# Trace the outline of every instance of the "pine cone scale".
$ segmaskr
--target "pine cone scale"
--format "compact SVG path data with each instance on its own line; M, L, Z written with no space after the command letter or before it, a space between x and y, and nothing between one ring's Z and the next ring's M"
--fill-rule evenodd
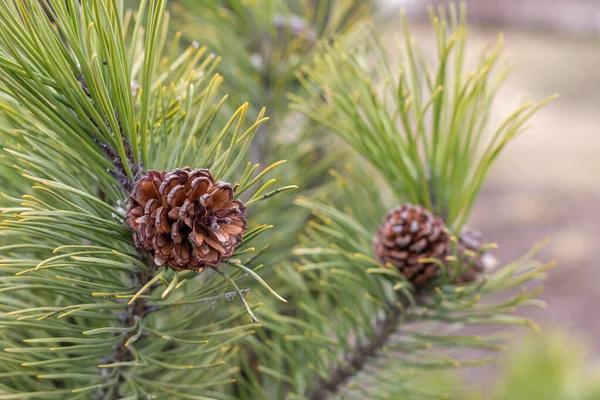
M157 265L164 265L177 270L193 269L198 270L207 266L217 267L223 259L231 256L235 250L242 242L242 235L246 232L245 205L239 200L233 200L234 192L232 185L224 182L216 183L208 170L183 168L169 172L159 171L150 171L136 183L129 200L129 207L127 213L127 223L132 230L136 247L151 252Z
M209 188L210 182L207 178L203 177L196 177L193 181L189 187L190 188L186 187L187 195L190 201L195 201L199 199L201 195L205 194Z
M168 210L163 206L158 209L156 213L155 224L156 229L158 234L166 234L171 232L171 226L168 222Z
M134 200L144 208L145 208L148 201L159 197L158 189L157 191L154 180L150 177L146 177L139 180L134 191Z
M178 207L182 206L186 198L185 194L184 185L177 185L172 188L169 192L167 196L167 202L170 207Z

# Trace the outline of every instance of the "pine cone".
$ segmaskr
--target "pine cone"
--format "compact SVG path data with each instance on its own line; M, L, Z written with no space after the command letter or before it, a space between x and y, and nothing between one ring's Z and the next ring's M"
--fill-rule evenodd
M424 258L434 258L444 262L446 256L451 255L450 236L442 219L421 207L408 204L396 207L388 213L377 233L374 242L374 250L378 262L385 266L389 263L395 266L405 278L417 286L421 286L439 275L439 266L434 263L421 264L418 260ZM458 244L459 256L464 264L469 264L470 268L455 279L453 283L460 284L474 281L480 273L486 269L485 257L490 255L486 253L475 255L464 254L467 250L474 253L478 251L482 243L479 232L463 228L458 238Z
M137 181L129 198L129 206L127 212L127 223L132 230L136 248L147 250L153 255L155 264L159 266L165 265L176 270L199 270L207 266L217 267L223 259L231 256L236 248L242 243L242 235L246 232L245 205L239 200L233 200L234 191L230 184L223 182L215 183L208 169L191 169L187 167L169 172L161 171L148 171L145 176Z
M377 232L374 242L374 250L378 262L385 266L389 263L395 266L404 277L418 287L439 275L439 267L434 263L421 264L418 260L424 258L433 258L441 260L447 255L450 247L450 237L441 218L435 216L429 211L419 206L407 204L396 207L387 214L383 223Z
M479 231L473 230L466 227L463 227L458 238L459 250L463 260L471 265L471 268L459 277L455 279L454 283L460 284L474 281L480 273L487 269L486 266L485 258L491 256L487 251L481 252L479 250L482 244L482 237ZM463 252L468 251L475 253L480 252L475 256L467 255Z

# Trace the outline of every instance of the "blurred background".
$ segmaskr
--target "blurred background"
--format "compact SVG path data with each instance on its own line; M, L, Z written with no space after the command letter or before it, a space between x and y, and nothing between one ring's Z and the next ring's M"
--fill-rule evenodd
M504 33L507 49L506 54L515 68L500 93L496 108L497 117L505 115L521 98L539 100L555 92L560 93L560 98L533 117L531 129L509 145L495 166L473 214L470 225L480 230L486 239L500 244L496 254L500 261L509 261L524 253L537 241L549 236L551 241L541 254L543 261L556 260L559 266L550 271L541 297L548 303L548 309L528 311L530 316L540 323L543 336L519 338L523 331L515 332L517 339L505 362L511 365L529 351L539 362L531 364L548 381L556 378L552 372L543 369L553 356L562 369L576 359L586 365L586 373L596 377L600 366L600 288L600 266L595 254L600 247L600 0L595 0L466 0L472 35L472 45L492 42L500 31ZM424 48L431 48L434 43L429 33L426 5L448 2L426 0L381 0L387 11L404 6ZM468 372L468 380L494 385L491 381L498 371L498 365ZM524 392L501 398L531 399L584 398L582 394L541 394L530 396ZM579 385L576 380L564 377L572 386ZM600 399L598 392L589 399Z

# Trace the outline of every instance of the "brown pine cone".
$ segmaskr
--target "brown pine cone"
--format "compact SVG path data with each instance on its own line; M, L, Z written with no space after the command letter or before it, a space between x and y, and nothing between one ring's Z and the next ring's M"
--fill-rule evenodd
M387 214L383 223L377 232L374 242L374 250L378 262L385 266L389 263L395 266L404 277L416 286L420 286L439 275L439 266L434 263L421 264L418 259L427 258L433 258L441 260L448 254L450 246L450 237L441 218L437 217L423 207L407 204L396 207Z
M169 172L161 171L148 171L145 176L137 181L129 198L129 206L127 212L127 223L132 230L136 248L147 250L153 255L155 264L159 266L165 265L176 270L199 270L207 266L217 267L223 259L231 256L236 248L242 243L242 236L247 230L245 216L246 206L239 200L233 200L234 191L229 183L222 182L216 183L208 169L191 169L187 167Z
M418 260L424 258L434 258L444 262L446 257L452 254L450 236L442 219L422 207L408 204L399 206L390 211L377 232L374 242L374 251L378 262L385 266L389 263L396 267L403 276L416 286L421 286L439 275L440 269L438 265L434 263L421 264ZM460 284L474 281L486 267L486 258L490 253L467 254L464 251L477 253L482 243L479 232L463 228L458 238L458 256L464 265L469 265L468 269L452 281L456 284Z

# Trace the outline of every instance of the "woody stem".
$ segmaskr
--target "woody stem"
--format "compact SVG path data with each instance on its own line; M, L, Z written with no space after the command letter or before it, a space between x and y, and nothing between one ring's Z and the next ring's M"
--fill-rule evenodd
M385 345L396 330L400 322L401 310L395 306L390 306L386 315L383 319L376 322L373 334L369 339L362 343L358 343L354 348L343 355L344 362L334 364L330 369L327 379L317 378L312 389L304 396L310 400L325 400L337 393L346 382L362 370L370 359L376 356L377 351Z

